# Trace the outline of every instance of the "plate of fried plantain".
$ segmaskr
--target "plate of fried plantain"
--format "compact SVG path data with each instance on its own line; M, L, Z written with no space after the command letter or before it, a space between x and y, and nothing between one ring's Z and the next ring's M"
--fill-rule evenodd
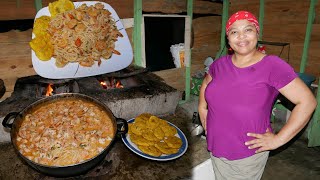
M151 160L162 161L166 161L175 159L181 157L186 151L188 147L188 142L183 132L176 126L170 122L148 113L143 113L135 118L128 120L129 129L127 134L122 135L122 140L124 143L131 151L140 156Z

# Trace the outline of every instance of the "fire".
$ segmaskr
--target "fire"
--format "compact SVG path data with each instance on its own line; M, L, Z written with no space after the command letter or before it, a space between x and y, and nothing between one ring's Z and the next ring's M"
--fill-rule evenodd
M116 88L123 88L123 86L120 81L117 81L116 86Z
M45 96L49 96L53 95L53 86L52 88L53 84L48 84L47 89Z
M107 87L107 85L105 81L100 81L100 83L102 86L102 87L106 89Z
M122 88L124 87L121 83L121 81L119 80L117 80L113 78L109 78L105 80L99 80L100 83L103 88L106 89Z

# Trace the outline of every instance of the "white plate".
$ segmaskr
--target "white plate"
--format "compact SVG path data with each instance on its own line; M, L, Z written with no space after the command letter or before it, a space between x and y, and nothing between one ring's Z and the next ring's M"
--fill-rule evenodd
M127 147L132 151L138 155L151 160L164 161L172 160L177 158L183 155L186 151L188 147L188 142L183 132L177 127L173 124L167 121L167 123L176 128L178 133L175 135L178 137L182 140L182 145L179 150L176 154L166 155L164 155L164 154L159 157L157 157L146 154L139 150L139 149L135 144L131 142L130 137L130 136L128 133L124 135L122 135L122 140ZM134 121L134 119L130 119L129 121L128 119L128 123L133 123Z
M116 25L119 31L122 33L123 37L119 37L115 44L115 49L121 53L120 55L113 54L111 58L107 60L103 60L99 67L97 60L92 67L85 67L81 66L77 63L68 63L65 67L61 68L56 67L54 58L52 58L48 61L43 61L39 60L32 49L32 60L33 66L37 74L43 77L53 79L77 78L97 75L117 71L123 69L130 65L133 59L133 54L131 45L128 36L120 19L115 11L109 4L100 1L104 5L104 9L110 10L112 18L116 21ZM44 15L50 16L50 13L48 7L44 7L36 13L35 19L40 17ZM87 6L93 5L99 2L98 1L86 1L82 2L74 2L75 8L79 7L82 4L87 4ZM33 33L32 38L35 37Z

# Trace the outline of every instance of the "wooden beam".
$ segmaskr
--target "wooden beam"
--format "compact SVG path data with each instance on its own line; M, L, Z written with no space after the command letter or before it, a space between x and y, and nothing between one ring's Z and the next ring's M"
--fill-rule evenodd
M134 63L138 66L142 66L142 64L141 57L142 59L141 52L141 39L142 13L142 0L134 0L134 31L133 35L134 51Z
M229 13L228 14L229 8L229 0L224 0L223 3L223 12L221 25L221 29L220 44L220 51L216 54L215 59L219 58L221 55L225 55L227 51L226 48L226 39L225 37L226 33L225 26L226 28L226 23L228 19Z
M310 41L311 34L312 30L312 26L315 15L315 10L314 12L316 1L317 0L311 0L310 5L308 16L308 21L306 31L304 45L302 57L301 62L300 69L300 73L304 73L305 72L306 62L307 64L308 53Z

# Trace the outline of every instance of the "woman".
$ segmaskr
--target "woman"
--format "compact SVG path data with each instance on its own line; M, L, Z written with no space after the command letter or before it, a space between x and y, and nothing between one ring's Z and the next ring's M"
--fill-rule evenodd
M298 78L293 68L277 56L263 54L256 49L259 35L259 24L255 16L249 12L245 11L239 11L231 16L228 21L226 27L226 34L228 42L234 53L231 55L227 55L216 60L211 65L209 71L202 84L200 91L199 105L198 108L202 125L206 131L208 148L210 152L214 171L217 180L224 179L230 180L235 179L260 179L264 170L270 150L275 149L283 145L293 138L308 122L315 108L317 103L313 94L300 78ZM287 122L277 134L274 134L271 129L270 120L271 111L275 100L279 92L296 105L291 114Z

